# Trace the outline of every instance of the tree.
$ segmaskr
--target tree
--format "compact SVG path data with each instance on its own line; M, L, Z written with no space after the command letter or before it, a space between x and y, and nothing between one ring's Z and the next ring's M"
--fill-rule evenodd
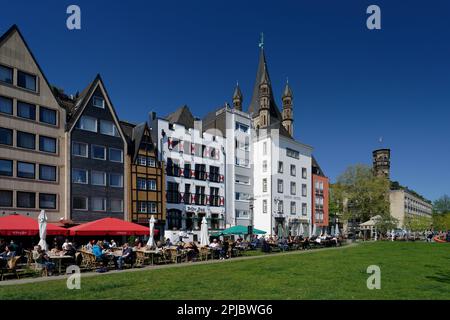
M436 231L443 231L450 230L450 213L442 214L440 214L434 213L432 219L433 229Z
M389 180L385 177L374 175L372 170L369 166L363 165L355 165L347 168L343 174L339 176L336 183L337 187L333 192L338 200L343 204L344 219L366 221L379 214L385 220L390 219L389 189L390 185Z
M434 201L433 208L434 212L442 214L445 213L450 213L450 196L449 196L445 194L442 196Z
M430 228L432 224L432 220L431 219L427 217L417 216L413 216L411 217L406 217L404 221L404 227L408 230L412 231L413 232L421 232L430 229Z
M391 231L392 230L397 228L399 220L390 215L383 218L377 220L375 224L376 229L382 234L385 234Z

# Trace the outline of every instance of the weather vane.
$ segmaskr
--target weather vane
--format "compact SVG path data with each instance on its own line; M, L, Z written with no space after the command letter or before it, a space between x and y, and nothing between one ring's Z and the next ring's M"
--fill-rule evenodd
M259 46L260 48L264 48L264 36L263 32L261 32L261 36Z

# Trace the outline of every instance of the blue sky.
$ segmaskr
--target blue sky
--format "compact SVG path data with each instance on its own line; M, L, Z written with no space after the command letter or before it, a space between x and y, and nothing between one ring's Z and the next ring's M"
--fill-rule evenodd
M183 104L188 104L196 115L200 116L230 100L237 79L244 93L244 108L248 106L257 68L259 33L265 33L265 50L274 91L279 102L287 76L294 94L295 137L315 148L314 152L324 171L333 181L349 164L371 163L371 151L381 146L392 148L392 178L433 200L445 193L450 193L450 18L450 1L407 1L226 1L121 1L4 1L0 6L0 32L5 32L13 23L18 25L50 82L72 93L82 89L100 72L119 115L122 119L135 122L145 121L150 110L164 115ZM66 27L66 7L71 4L80 5L82 15L82 30L70 32ZM371 3L381 6L382 30L371 31L366 28L366 9ZM383 145L378 142L380 135L383 139Z

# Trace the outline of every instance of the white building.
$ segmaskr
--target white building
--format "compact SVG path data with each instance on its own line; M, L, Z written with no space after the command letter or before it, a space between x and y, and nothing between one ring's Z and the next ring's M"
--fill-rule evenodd
M281 113L275 102L263 47L261 47L258 69L251 102L249 108L254 130L252 137L253 153L253 191L254 197L253 216L254 228L265 230L268 234L287 235L299 235L303 229L303 235L309 235L311 231L312 183L311 184L312 147L295 140L293 136L293 97L291 89L287 83L281 98L283 107Z
M251 225L251 210L250 206L253 193L253 169L251 159L252 148L251 139L252 132L251 125L251 119L249 114L241 110L243 97L238 85L233 96L233 102L234 108L229 107L228 105L210 113L203 118L203 126L204 130L208 130L215 129L223 133L225 141L226 166L225 171L226 179L225 183L226 193L226 226L242 225L245 226Z
M419 217L423 217L432 218L432 211L433 207L431 203L423 200L413 194L406 189L401 189L397 190L390 190L390 208L391 216L399 220L398 227L405 228L405 219L408 218Z
M176 240L181 236L189 239L184 241L200 240L200 229L202 218L206 216L210 231L223 229L225 216L225 159L222 136L202 131L201 121L196 121L187 106L183 106L165 118L157 118L153 112L150 117L149 126L151 128L153 141L157 142L159 157L166 163L166 186L167 202L165 238Z

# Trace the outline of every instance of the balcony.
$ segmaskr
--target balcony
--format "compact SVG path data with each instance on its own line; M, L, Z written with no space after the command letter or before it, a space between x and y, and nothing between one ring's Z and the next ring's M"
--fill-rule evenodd
M166 194L166 198L168 203L181 204L189 204L202 205L206 205L214 207L224 207L224 196L214 195L201 194L191 193L183 193L176 191L168 191Z

